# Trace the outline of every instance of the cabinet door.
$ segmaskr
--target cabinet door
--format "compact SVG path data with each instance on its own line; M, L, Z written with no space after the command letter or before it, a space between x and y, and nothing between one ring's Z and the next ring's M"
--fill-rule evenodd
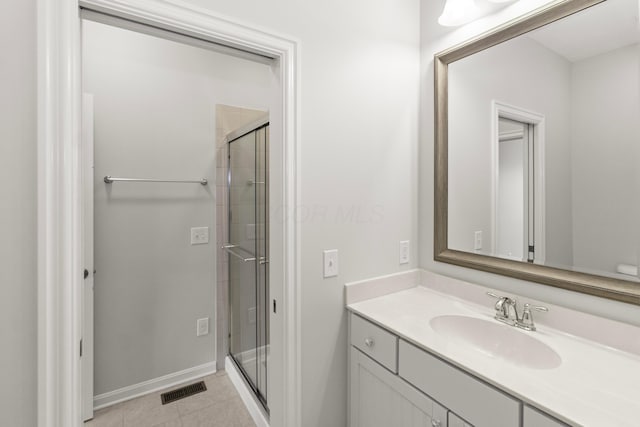
M567 427L567 425L529 406L525 405L523 412L523 427Z
M350 380L350 427L447 427L446 410L386 369L355 348L350 346L351 371Z
M455 414L452 412L448 412L448 427L473 427L472 425L467 423Z

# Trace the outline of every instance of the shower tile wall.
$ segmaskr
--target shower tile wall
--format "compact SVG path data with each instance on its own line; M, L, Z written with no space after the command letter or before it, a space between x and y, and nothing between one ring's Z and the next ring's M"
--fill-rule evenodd
M223 251L218 248L228 241L228 230L227 163L228 152L224 139L227 134L257 120L264 115L265 111L249 109L225 105L216 105L216 112L216 237L217 259L217 308L216 312L218 329L216 346L217 352L216 358L219 369L223 369L228 347L228 272L227 259Z

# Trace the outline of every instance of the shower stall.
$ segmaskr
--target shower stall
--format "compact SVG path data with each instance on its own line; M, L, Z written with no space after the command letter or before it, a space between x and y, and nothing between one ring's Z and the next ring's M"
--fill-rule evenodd
M269 314L268 310L269 292L269 233L268 212L269 206L268 183L269 121L266 117L230 134L226 137L228 158L227 178L228 192L228 241L223 247L227 253L229 282L229 355L268 414L269 383L267 373L269 354Z

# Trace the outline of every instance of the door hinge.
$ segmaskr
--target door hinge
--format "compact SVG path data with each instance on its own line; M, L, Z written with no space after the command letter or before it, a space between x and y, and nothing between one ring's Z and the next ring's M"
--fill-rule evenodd
M277 312L276 307L276 301L274 298L273 303L273 313L276 313Z
M89 271L86 269L84 269L84 279L87 279L89 275Z
M535 250L534 245L529 245L528 247L528 251L527 262L532 263L534 262L535 258Z
M81 338L79 346L80 352L80 357L84 356L83 355L83 341Z

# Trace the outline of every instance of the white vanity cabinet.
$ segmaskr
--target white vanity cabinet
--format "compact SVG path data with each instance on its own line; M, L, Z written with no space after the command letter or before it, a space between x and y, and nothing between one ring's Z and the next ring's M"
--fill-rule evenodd
M560 427L565 425L538 411L525 405L519 400L447 363L424 350L399 338L391 332L351 312L349 317L350 355L350 427Z

